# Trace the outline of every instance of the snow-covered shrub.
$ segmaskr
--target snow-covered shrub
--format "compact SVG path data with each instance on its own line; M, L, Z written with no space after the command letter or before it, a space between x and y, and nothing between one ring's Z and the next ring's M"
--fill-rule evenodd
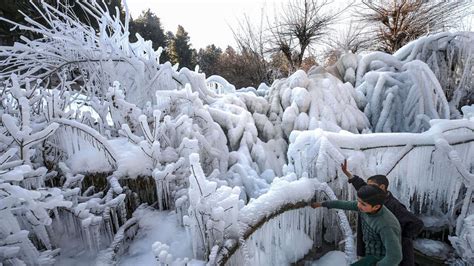
M192 92L189 86L183 90L177 91L157 91L157 104L152 118L143 114L138 117L138 124L134 134L127 123L122 125L122 134L126 135L133 144L138 145L150 162L141 164L144 166L149 165L148 174L153 176L156 182L159 207L163 209L172 207L177 199L176 193L181 194L180 189L187 189L188 184L189 166L188 158L191 153L199 153L204 163L205 174L210 174L216 170L218 174L227 172L228 154L225 135L204 107L197 92ZM124 174L119 164L118 174L123 176Z
M34 109L42 110L42 97L32 88L28 85L23 88L21 88L16 75L12 75L11 86L7 85L2 88L2 107L6 112L1 117L1 122L2 126L5 130L6 135L13 140L19 152L18 156L20 160L23 160L26 164L30 164L30 157L34 155L35 151L33 147L53 134L59 126L57 123L47 123L39 115L39 111ZM7 111L16 109L16 112L9 112Z
M429 119L449 119L450 115L449 106L440 83L427 64L417 60L404 62L391 55L380 52L374 52L362 57L359 62L357 70L356 88L357 92L365 96L365 102L359 104L359 108L363 109L371 124L373 132L421 132L429 129Z
M47 90L33 80L21 84L17 75L11 74L9 82L5 83L1 93L0 149L2 153L0 157L0 203L4 219L0 223L1 228L0 245L6 256L1 256L4 263L53 264L58 252L62 234L82 238L83 247L95 252L108 243L111 239L115 230L125 221L126 212L124 202L124 196L114 185L113 178L109 179L112 188L106 196L100 199L101 193L89 197L87 189L82 198L80 191L83 175L73 173L71 169L61 161L83 150L94 149L106 154L102 161L106 162L105 169L114 167L114 154L103 137L93 129L70 118L73 112L65 110L70 97L67 91ZM69 219L71 223L69 227L63 225L63 221ZM60 187L47 187L57 183ZM76 132L83 132L84 139ZM60 171L60 176L55 170L57 166ZM58 165L47 165L53 161ZM63 142L56 142L62 137ZM47 149L53 145L55 149Z
M25 16L28 25L21 25L11 22L14 26L38 34L42 38L30 40L22 37L22 42L0 50L1 64L11 66L0 74L0 79L8 79L11 73L15 73L19 69L24 70L19 77L20 83L26 83L25 76L48 82L61 78L64 70L70 81L74 81L74 87L90 97L105 98L109 87L117 80L127 90L126 95L127 100L139 106L144 106L146 102L153 98L155 91L163 87L170 89L178 87L179 83L173 79L174 72L169 64L159 66L160 51L153 51L151 41L145 41L139 35L136 43L129 43L129 23L130 17L127 10L124 22L120 22L120 14L112 15L96 1L80 1L76 3L93 20L99 25L99 33L91 26L79 22L71 7L62 7L66 10L54 7L45 2L37 3L37 11L44 20L44 26L37 23L32 18Z
M41 262L45 264L51 264L55 261L53 257L60 251L57 248L57 242L52 239L50 233L52 220L49 215L50 211L55 210L59 207L69 207L72 205L70 201L65 201L59 189L52 189L37 191L25 189L17 185L12 185L1 176L0 179L0 206L2 206L0 228L0 247L4 250L9 250L8 255L1 258L2 262L17 261L18 263L21 261L28 264L33 264ZM15 173L9 172L10 175L17 175L17 180L23 179L29 172L28 171L21 173ZM38 251L38 245L46 246L46 251L42 252ZM30 233L36 244L28 237Z
M345 83L345 82L349 82L353 86L355 86L357 65L358 67L359 56L351 53L350 51L346 53L342 54L335 64L326 68L329 73L330 73ZM324 72L323 67L320 66L315 68L313 71Z
M343 83L332 75L325 72L321 72L316 68L314 68L307 73L301 70L297 71L288 78L276 81L270 90L268 98L270 105L269 118L277 128L281 127L282 133L276 133L277 137L283 135L288 137L293 130L310 130L318 128L331 131L337 132L341 129L356 133L360 133L369 128L369 124L364 114L360 112L356 104L356 92L350 83Z
M332 200L337 198L328 185L315 179L301 178L297 180L294 172L283 177L275 179L268 192L256 199L252 200L239 211L239 223L240 231L239 238L230 240L220 247L219 251L213 258L221 264L238 265L248 264L253 265L280 265L293 263L303 257L311 247L321 246L324 240L345 245L338 246L345 252L347 261L355 260L355 247L350 226L346 216L342 210L329 210L322 208L314 209L309 207L308 203L314 200ZM331 234L323 234L324 230Z
M139 118L142 114L142 110L132 103L128 102L125 98L124 92L121 88L121 84L117 81L115 81L112 87L110 87L106 95L106 103L108 106L112 123L117 131L122 128L126 125L132 132L136 132L139 127Z
M454 33L444 32L428 36L422 37L409 43L398 50L394 55L398 59L404 62L408 62L416 59L425 62L431 69L435 75L447 97L451 110L452 115L455 117L459 116L458 108L465 104L472 104L474 96L474 80L473 76L474 70L474 48L472 44L474 40L474 32L456 32Z
M457 236L448 236L451 243L463 260L469 264L474 264L474 214L471 214L462 221L462 228Z
M206 84L208 88L213 90L218 94L220 94L235 93L236 89L234 85L231 84L226 80L222 77L217 75L212 75L206 79Z
M473 211L468 209L470 199L472 199L472 186L473 174L469 172L473 164L474 152L473 137L474 125L472 121L466 120L432 120L430 131L419 134L408 133L390 134L370 134L364 135L348 134L339 134L318 130L292 133L288 153L289 163L285 171L297 173L298 177L307 172L310 177L328 182L341 198L354 198L354 191L350 189L345 176L340 170L340 164L347 158L351 172L365 178L377 174L386 174L390 182L389 190L404 204L414 212L435 217L442 219L441 215L449 216L449 226L459 231L462 227L460 222Z
M136 44L128 41L128 10L123 23L117 16L112 16L95 1L77 1L78 5L99 25L99 32L77 21L70 9L57 9L43 2L37 4L39 15L44 17L45 25L40 25L27 16L27 25L14 25L42 36L34 41L23 37L21 43L0 49L1 81L5 81L0 94L0 203L1 207L0 236L0 263L52 263L57 248L72 249L63 239L79 238L77 250L95 254L102 249L109 259L117 249L123 252L127 223L127 206L138 205L130 188L120 186L121 179L147 175L155 179L159 209L176 209L179 224L185 224L192 239L195 258L215 257L217 250L227 239L239 237L238 216L244 202L250 201L243 216L260 218L260 210L277 209L290 197L309 196L315 187L294 188L299 184L297 178L307 176L330 182L340 195L352 197L343 178L336 181L340 162L347 156L355 172L363 176L384 170L389 171L394 193L418 212L455 214L461 206L461 217L471 217L472 212L459 198L473 194L469 187L472 151L469 139L472 134L472 119L446 126L434 125L425 135L369 136L357 134L369 131L422 131L430 128L429 119L450 117L447 104L436 76L449 76L459 88L471 82L466 73L472 63L465 60L466 49L437 48L427 42L425 56L436 49L436 54L427 59L415 57L427 63L375 53L360 58L356 55L345 55L329 72L317 67L308 72L298 71L288 78L277 81L269 88L263 83L258 89L246 88L237 91L220 77L205 79L205 75L183 68L179 71L169 63L159 64L161 50L153 51L151 43L138 36ZM112 172L101 191L92 186L84 188L85 173ZM164 243L153 246L160 263L187 263L169 256L168 247ZM434 61L444 57L452 59L455 69L436 69ZM265 202L278 189L284 196L270 203ZM448 46L457 42L456 38L437 43ZM293 233L308 248L312 242ZM338 235L326 233L325 240L336 240ZM293 212L281 216L292 219L300 215ZM457 231L467 230L458 218ZM208 83L220 83L221 89L211 88ZM440 186L427 186L429 178ZM265 228L276 227L276 221Z
M191 173L189 177L190 186L188 191L190 205L188 211L188 215L184 217L184 222L193 240L192 245L195 258L206 259L209 255L213 246L223 244L225 239L238 236L239 229L237 221L240 207L242 203L239 199L240 190L238 187L232 188L225 186L217 187L217 183L207 180L200 163L198 154L191 154L189 159L191 166Z

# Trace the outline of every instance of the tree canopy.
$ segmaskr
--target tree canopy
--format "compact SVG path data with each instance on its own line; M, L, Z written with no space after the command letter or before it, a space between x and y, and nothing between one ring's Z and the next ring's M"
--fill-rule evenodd
M190 38L182 25L178 25L177 31L175 35L170 39L168 45L168 49L170 60L173 64L179 63L180 67L186 67L193 70L196 65L196 59L195 61L196 51L191 47Z
M441 31L445 31L456 26L470 11L472 5L472 1L443 1L405 0L362 0L363 4L358 13L361 22L365 23L370 34L368 38L374 41L376 49L391 53L393 53L410 41L418 38L424 35Z

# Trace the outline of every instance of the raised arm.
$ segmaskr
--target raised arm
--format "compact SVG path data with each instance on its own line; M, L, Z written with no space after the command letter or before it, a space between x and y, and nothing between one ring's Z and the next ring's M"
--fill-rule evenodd
M367 185L367 184L363 179L356 175L353 175L353 177L347 181L350 183L351 183L356 190L357 191L363 186Z
M367 184L363 179L356 175L353 175L347 168L347 159L346 161L345 159L343 164L341 164L341 168L344 173L348 178L348 182L352 184L356 190L359 190L359 188Z

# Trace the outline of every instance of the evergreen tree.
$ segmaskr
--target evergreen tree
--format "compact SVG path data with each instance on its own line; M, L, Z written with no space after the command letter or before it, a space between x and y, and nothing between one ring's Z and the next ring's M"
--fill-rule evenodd
M130 30L131 34L130 39L132 41L136 41L136 37L135 34L137 33L146 40L151 40L153 49L157 50L159 47L166 48L167 44L167 39L159 18L149 9L143 12L140 16L130 24ZM169 59L165 50L161 56L161 61L165 61L169 60Z
M205 49L199 49L198 56L197 54L198 61L198 65L199 65L202 72L206 73L207 76L216 75L219 71L219 58L222 54L222 50L214 45L213 43L212 45L208 45Z
M196 62L196 51L191 48L191 44L189 42L190 38L189 38L188 34L181 25L179 25L176 34L169 41L168 45L168 49L170 60L173 64L179 63L180 67L186 67L190 69L194 69Z

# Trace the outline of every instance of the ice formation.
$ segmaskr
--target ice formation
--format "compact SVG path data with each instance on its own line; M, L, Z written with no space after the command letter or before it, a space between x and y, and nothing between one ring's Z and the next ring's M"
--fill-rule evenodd
M416 59L425 62L432 70L444 91L448 94L450 109L455 117L459 117L457 109L465 104L471 103L474 95L473 86L473 78L474 48L472 45L474 38L474 32L458 32L454 33L444 32L428 36L422 37L407 44L394 54L396 58L404 62L408 62Z
M279 80L275 82L269 92L268 101L270 105L269 115L270 121L282 128L280 133L278 128L275 134L279 136L283 135L288 137L292 130L309 130L320 128L331 131L337 132L341 129L357 133L369 128L369 124L366 117L358 110L356 103L356 92L349 83L343 83L333 76L325 72L321 72L316 68L308 72L308 74L301 70L297 71L286 79Z
M186 229L194 258L181 258L170 253L171 245L163 240L149 246L158 262L179 265L197 259L214 263L233 252L229 260L235 263L285 263L297 261L315 246L328 242L343 250L349 263L356 257L349 221L342 211L315 210L306 206L313 198L354 198L354 193L339 170L340 164L347 157L352 172L364 177L377 173L387 173L391 183L390 190L414 212L434 221L432 225L448 227L454 232L450 239L458 260L472 262L473 231L472 218L474 124L472 106L462 106L463 119L448 120L451 116L460 118L456 110L472 92L472 33L440 34L414 41L393 55L375 52L364 55L346 54L331 68L314 67L307 73L301 70L268 86L262 83L258 88L236 88L219 76L205 78L204 74L158 61L160 50L154 52L151 43L138 36L136 44L128 41L128 10L123 23L94 1L82 1L77 4L99 24L99 32L77 21L72 10L63 11L43 2L38 4L38 13L46 19L44 27L26 16L29 26L14 24L24 30L39 34L42 38L31 40L23 37L21 43L0 49L0 64L7 66L0 71L0 250L0 264L50 264L62 262L72 253L88 254L88 260L101 264L117 263L125 252L144 218L133 211L145 201L162 211L176 211L176 224ZM289 238L299 246L276 246ZM452 87L453 94L447 98L442 91Z
M189 177L189 205L188 214L183 217L184 225L188 227L193 240L193 251L195 258L204 259L208 257L210 253L209 247L222 244L227 236L238 236L238 226L237 219L240 207L244 203L239 200L240 190L237 186L233 189L227 186L221 186L217 189L217 182L207 181L202 168L197 154L190 154L191 173Z
M307 205L314 199L336 199L335 195L325 183L321 183L316 179L303 178L296 181L294 173L279 179L275 179L269 191L260 197L252 201L240 210L238 218L240 231L239 238L234 241L229 241L219 250L216 260L220 264L229 259L230 265L254 264L263 265L288 264L300 260L313 245L321 246L323 240L343 243L347 261L355 260L355 247L352 236L352 232L347 219L342 211L334 211L322 209L312 209ZM322 226L333 228L331 232L339 232L334 235L323 235ZM286 193L290 190L294 193ZM285 211L281 212L282 206Z
M462 257L463 260L468 263L474 263L474 251L473 253L474 247L474 216L472 213L462 221L462 228L459 233L455 236L448 237L453 246Z
M226 80L222 77L217 75L212 75L206 79L206 86L210 89L215 90L217 94L221 94L234 93L236 90L235 86L231 84Z
M389 189L398 199L415 213L427 215L446 222L446 226L456 229L456 234L460 234L459 230L465 230L464 234L469 235L471 230L467 218L472 212L472 207L469 207L473 196L472 190L473 174L469 172L472 167L474 155L473 134L474 129L472 120L432 120L430 130L420 134L409 133L391 134L369 134L361 136L349 133L339 134L319 130L311 131L293 132L290 138L287 172L294 172L299 176L304 173L309 173L310 177L329 183L339 196L343 198L355 198L353 189L349 187L346 177L340 171L340 165L346 157L352 168L352 172L363 177L367 177L376 174L387 174L391 185ZM460 247L465 249L469 244L469 238L455 238ZM429 178L422 173L430 172Z
M309 131L293 132L290 138L291 142L288 152L288 163L287 171L294 172L298 175L307 172L309 176L331 184L334 189L348 193L346 178L339 170L344 158L348 159L349 165L353 165L353 172L363 177L367 177L379 173L388 175L391 191L407 206L417 212L434 214L448 212L454 215L456 203L465 198L460 193L471 185L472 175L467 172L473 162L469 160L463 162L461 158L473 158L473 147L472 142L474 138L472 121L466 120L432 120L432 126L430 130L420 134L407 133L395 134L369 134L361 136L349 133L339 134L319 130ZM426 170L430 172L430 178L420 178ZM432 187L432 181L439 185Z
M435 257L440 258L447 259L452 249L449 245L443 242L427 239L419 238L414 241L414 247L419 250L420 250L425 254L431 257Z
M379 52L375 52L364 56L360 59L357 70L356 90L365 96L365 101L359 104L363 109L371 124L373 132L421 132L430 128L427 122L431 119L449 119L450 111L446 97L438 80L427 64L417 60L401 62L394 56Z

